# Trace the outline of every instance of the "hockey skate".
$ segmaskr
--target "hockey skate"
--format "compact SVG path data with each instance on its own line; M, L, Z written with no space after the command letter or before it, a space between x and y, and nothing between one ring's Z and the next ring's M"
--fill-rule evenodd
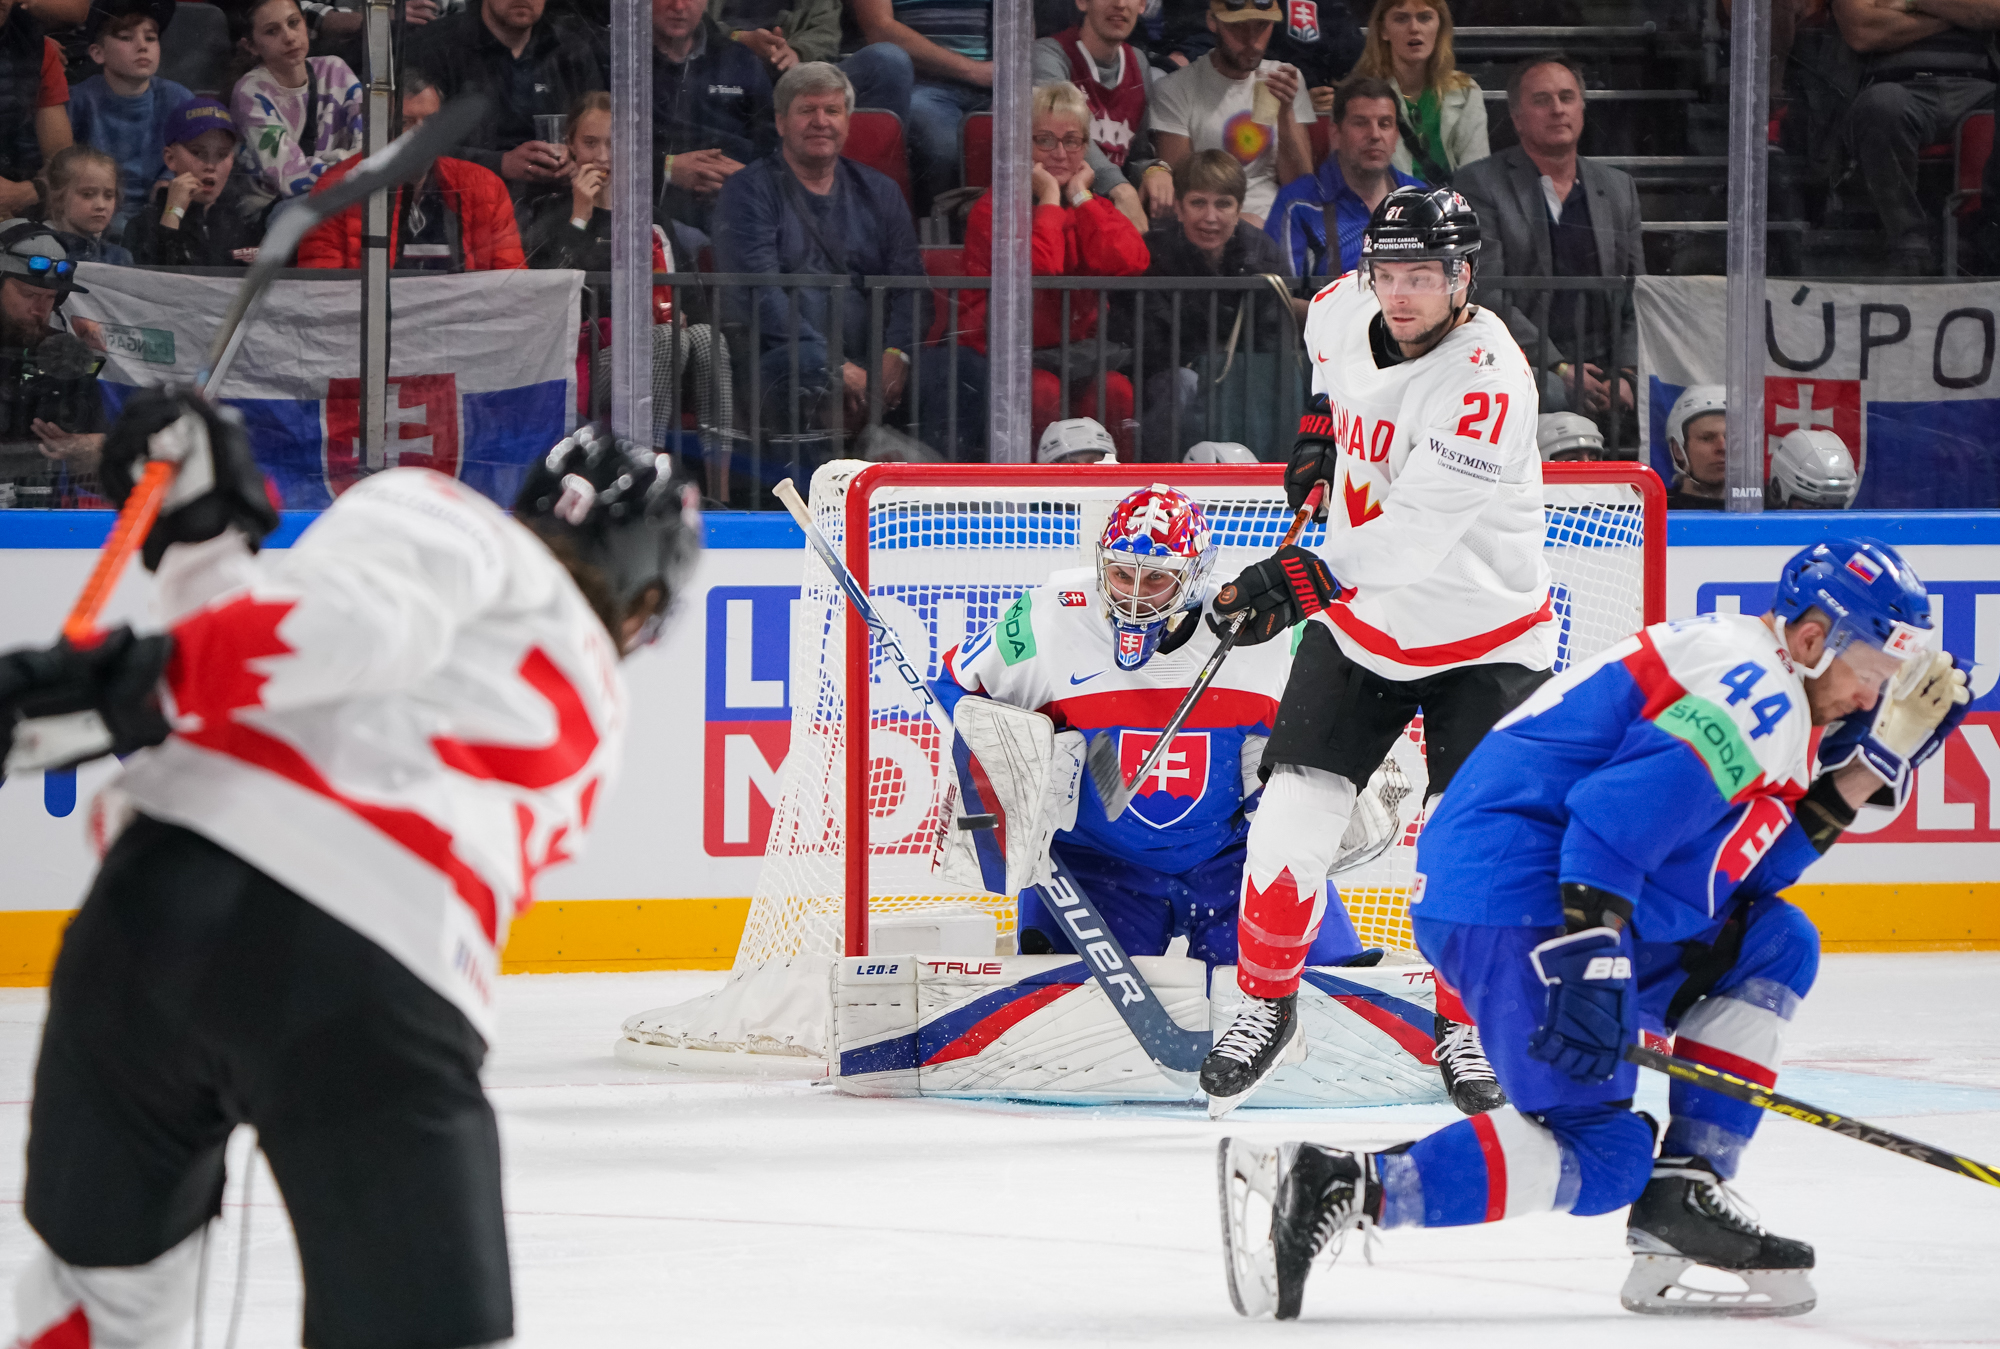
M1271 1313L1277 1305L1278 1289L1272 1238L1274 1201L1277 1186L1278 1148L1225 1136L1218 1146L1218 1182L1226 1276L1231 1300L1239 1315L1253 1318Z
M1202 1062L1199 1083L1208 1100L1209 1118L1220 1119L1240 1104L1282 1066L1305 1061L1306 1041L1299 1035L1296 994L1276 999L1247 998L1229 1027Z
M1464 1115L1477 1115L1505 1105L1508 1097L1499 1083L1485 1054L1477 1026L1455 1022L1439 1014L1435 1018L1433 1058L1439 1068L1447 1094Z
M1621 1291L1621 1304L1632 1312L1670 1315L1787 1316L1812 1310L1817 1298L1810 1277L1815 1255L1809 1244L1765 1233L1703 1158L1660 1157L1648 1185L1631 1209L1626 1239L1635 1263ZM1745 1287L1726 1291L1687 1283L1683 1277L1696 1266L1739 1279Z

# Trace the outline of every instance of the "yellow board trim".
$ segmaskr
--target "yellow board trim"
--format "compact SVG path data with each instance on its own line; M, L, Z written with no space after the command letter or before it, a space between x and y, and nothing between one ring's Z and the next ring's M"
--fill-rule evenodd
M600 972L679 969L726 969L732 963L749 910L748 898L568 900L542 902L515 921L502 961L502 973ZM2000 950L2000 883L1916 883L1798 886L1785 893L1812 917L1821 932L1823 949L1830 952L1901 952L1947 950ZM0 911L0 988L45 986L72 911Z

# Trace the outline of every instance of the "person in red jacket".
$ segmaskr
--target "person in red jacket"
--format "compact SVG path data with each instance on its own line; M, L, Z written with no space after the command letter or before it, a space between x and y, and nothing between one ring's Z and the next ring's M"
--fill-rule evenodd
M1093 172L1084 158L1092 118L1086 100L1076 85L1065 82L1040 85L1033 90L1033 272L1041 276L1131 276L1146 271L1150 253L1136 227L1109 199L1092 194ZM1111 369L1126 359L1123 347L1107 352L1104 398L1107 410L1099 411L1096 379L1098 292L1069 292L1068 366L1062 354L1064 291L1037 291L1032 312L1034 350L1032 436L1038 438L1048 424L1063 417L1092 416L1111 429L1122 460L1134 457L1127 427L1133 412L1133 390L1126 376ZM975 204L967 221L964 268L969 275L992 274L993 205L990 193ZM986 292L964 291L960 302L967 344L986 352ZM1069 388L1068 409L1062 407L1065 382Z
M399 187L392 195L391 266L448 272L519 269L526 266L510 194L501 178L470 161L440 157L413 191ZM303 268L358 268L361 264L363 216L359 203L315 227L300 243L296 264ZM417 70L406 69L402 129L407 133L439 110L442 98L429 78ZM362 159L356 155L324 173L313 190L322 193Z

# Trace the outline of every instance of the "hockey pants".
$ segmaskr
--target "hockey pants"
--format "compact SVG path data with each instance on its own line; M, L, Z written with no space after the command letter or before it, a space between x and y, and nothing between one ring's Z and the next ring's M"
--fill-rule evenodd
M1281 763L1272 768L1264 786L1261 805L1251 820L1238 909L1238 984L1243 991L1261 999L1294 995L1306 963L1328 963L1322 952L1330 947L1341 960L1363 949L1328 874L1348 824L1357 794L1354 783L1344 776L1321 769ZM1338 939L1330 943L1320 941L1323 924L1335 930Z
M1210 969L1239 962L1237 902L1245 865L1246 845L1241 840L1210 860L1178 875L1159 872L1086 848L1058 841L1052 850L1070 870L1129 955L1163 955L1174 936L1187 936L1189 957L1204 961ZM1057 916L1043 902L1038 888L1029 888L1019 898L1019 924L1023 954L1073 953L1074 948ZM1308 965L1337 965L1361 950L1341 910L1334 908L1335 921L1323 922L1304 959Z
M1459 1121L1379 1160L1385 1192L1383 1225L1455 1226L1550 1210L1593 1216L1626 1206L1638 1196L1651 1174L1655 1146L1647 1122L1630 1109L1639 1069L1622 1061L1610 1081L1580 1084L1526 1051L1544 1013L1546 996L1527 953L1562 929L1455 924L1417 919L1414 926L1418 947L1465 1003L1510 1106ZM1675 1034L1675 1053L1770 1086L1775 1083L1785 1029L1817 973L1818 933L1800 909L1767 895L1720 922L1697 942L1637 943L1640 1024ZM1675 1081L1661 1155L1702 1157L1725 1178L1733 1176L1762 1112L1756 1107Z

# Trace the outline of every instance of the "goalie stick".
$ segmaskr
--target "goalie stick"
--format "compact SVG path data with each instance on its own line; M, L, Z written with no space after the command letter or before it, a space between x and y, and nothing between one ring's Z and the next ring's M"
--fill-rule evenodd
M1224 631L1215 651L1210 657L1129 782L1123 777L1118 746L1108 731L1101 731L1089 742L1086 765L1103 805L1106 819L1115 821L1126 810L1136 793L1137 784L1145 780L1169 746L1199 700L1221 668L1250 612L1238 611ZM1327 482L1318 480L1300 507L1279 546L1280 550L1296 543L1327 491ZM1200 621L1198 613L1191 615L1189 621Z
M1158 1069L1172 1082L1193 1092L1196 1074L1211 1040L1206 1032L1186 1030L1173 1021L1144 977L1140 975L1083 890L1052 855L1057 880L1040 888L1076 936L1087 970ZM772 488L801 529L809 546L818 555L904 682L919 699L948 749L957 733L933 691L904 652L898 638L813 519L789 477ZM991 815L956 819L958 828L994 828L996 822ZM957 814L955 788L949 788L943 815L950 822Z
M1875 1126L1773 1092L1741 1078L1705 1065L1634 1044L1625 1048L1625 1060L1702 1088L1991 1185L2000 1188L2000 1167L1983 1164Z

